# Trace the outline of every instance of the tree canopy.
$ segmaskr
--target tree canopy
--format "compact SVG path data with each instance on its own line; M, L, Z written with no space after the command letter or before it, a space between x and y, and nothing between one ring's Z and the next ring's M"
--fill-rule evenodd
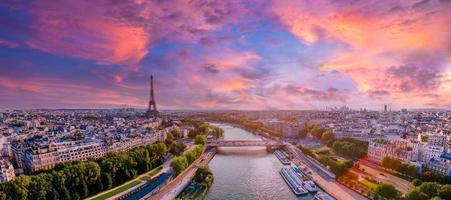
M200 144L191 150L185 153L184 155L178 156L172 159L171 164L170 164L174 171L177 176L179 174L184 170L198 158L203 153L204 149L205 149L203 145Z
M342 156L354 159L359 159L363 157L367 154L368 144L368 142L361 141L351 138L342 138L338 140L334 142L333 141L332 147L336 153Z
M385 183L381 183L376 187L375 192L376 194L381 196L387 199L395 199L399 197L400 193L393 185Z
M427 200L429 199L427 195L426 194L422 192L417 189L412 189L414 190L408 191L405 195L405 199L408 200Z
M138 174L146 172L162 164L167 154L167 146L163 143L156 143L154 144L135 148L127 152L114 153L97 160L81 161L59 164L52 170L38 173L34 175L22 175L18 177L13 181L0 184L0 199L12 200L19 199L53 199L76 200L85 198L123 183L137 176Z
M194 143L197 144L206 145L207 141L207 140L206 136L202 135L197 135L194 139Z
M418 187L419 191L423 192L424 193L430 198L431 198L438 195L438 192L441 187L441 185L437 183L433 182L424 182Z
M208 167L199 167L196 172L194 179L197 183L206 184L209 188L213 182L213 174Z

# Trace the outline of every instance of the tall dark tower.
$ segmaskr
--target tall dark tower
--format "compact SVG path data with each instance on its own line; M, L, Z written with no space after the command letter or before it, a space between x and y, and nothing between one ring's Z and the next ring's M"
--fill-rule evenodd
M153 84L153 77L151 74L150 79L150 99L148 105L148 109L146 114L149 118L150 117L156 118L158 116L158 112L156 107L156 103L154 95Z

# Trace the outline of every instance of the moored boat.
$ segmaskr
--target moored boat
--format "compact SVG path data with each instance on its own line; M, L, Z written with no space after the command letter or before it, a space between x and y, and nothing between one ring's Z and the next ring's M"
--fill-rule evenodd
M334 198L327 194L323 192L319 192L313 197L317 200L335 200Z
M296 195L300 195L307 194L308 192L307 190L302 187L302 182L301 180L297 178L295 174L289 170L285 168L283 168L278 172L280 173L282 177L291 189Z
M278 150L277 149L274 153L278 159L279 159L282 164L286 165L290 165L291 163L287 158L287 156L282 151Z
M312 181L306 181L304 182L303 183L303 187L310 192L317 192L318 190L318 189L314 182Z
M292 167L291 169L293 172L301 181L301 183L304 179L301 169L297 167Z

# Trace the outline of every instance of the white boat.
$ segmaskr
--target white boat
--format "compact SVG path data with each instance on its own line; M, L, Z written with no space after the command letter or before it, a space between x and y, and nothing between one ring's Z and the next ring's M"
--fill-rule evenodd
M335 200L334 198L327 194L322 192L319 192L313 197L317 200Z
M303 187L309 191L310 192L317 192L318 190L318 189L314 182L312 181L307 181L303 182Z
M276 150L274 153L279 160L280 160L282 164L286 165L290 165L291 163L287 158L287 157L283 151Z
M307 190L302 187L301 182L291 171L285 168L283 168L279 171L282 177L291 189L296 195L300 195L307 194L308 192Z

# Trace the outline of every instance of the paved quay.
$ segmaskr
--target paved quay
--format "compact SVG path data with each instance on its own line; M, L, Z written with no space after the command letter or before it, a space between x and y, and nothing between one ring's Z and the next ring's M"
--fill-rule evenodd
M307 161L305 159L296 147L290 144L287 144L287 148L295 158L294 160L295 164L300 165L302 164L308 167L312 173L311 179L317 184L328 193L338 200L353 200L351 199L360 200L367 200L367 198L337 182L335 179L331 178L315 166L314 166Z

